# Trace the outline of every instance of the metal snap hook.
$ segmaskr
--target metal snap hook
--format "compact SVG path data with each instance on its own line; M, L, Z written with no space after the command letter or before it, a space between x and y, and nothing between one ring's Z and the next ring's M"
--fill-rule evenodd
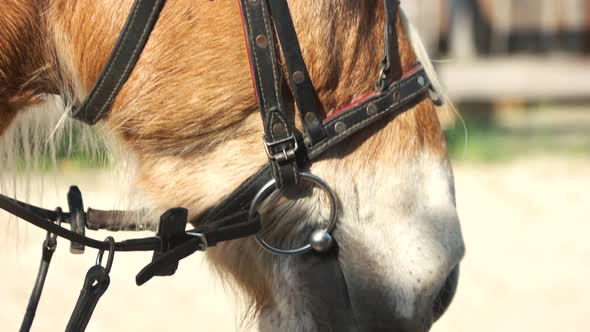
M110 272L113 262L115 251L115 241L113 237L109 236L104 241L106 244L108 241L109 247L109 254L108 256L106 265L104 267L108 275ZM98 266L102 266L102 262L104 254L105 249L100 249L97 256L96 261L96 265Z
M334 241L331 239L331 234L336 225L337 219L337 202L335 194L327 183L319 177L309 173L301 172L299 177L304 181L309 182L325 191L329 199L330 207L329 223L327 227L313 232L309 243L298 248L290 249L283 249L274 247L266 242L258 233L255 236L256 241L262 248L271 253L277 255L293 255L305 253L313 249L319 252L325 252L330 249ZM255 218L258 213L258 209L261 203L269 197L272 193L276 191L275 180L272 179L264 185L255 196L250 206L248 218L251 220ZM321 241L317 239L320 233L322 234ZM326 240L329 236L330 240Z

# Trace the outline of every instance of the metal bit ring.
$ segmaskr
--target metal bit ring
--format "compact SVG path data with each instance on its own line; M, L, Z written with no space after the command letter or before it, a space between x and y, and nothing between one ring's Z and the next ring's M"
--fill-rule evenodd
M337 219L337 202L335 194L327 183L320 178L312 174L304 172L300 172L300 178L305 182L309 182L325 191L329 199L330 207L329 223L327 227L322 230L328 234L331 234L336 225ZM264 185L255 196L250 206L249 213L249 219L253 219L257 215L260 204L276 191L275 180L272 179ZM313 249L310 243L300 247L292 249L283 249L274 247L266 242L258 233L255 237L257 242L262 248L271 253L277 255L295 255L305 253Z

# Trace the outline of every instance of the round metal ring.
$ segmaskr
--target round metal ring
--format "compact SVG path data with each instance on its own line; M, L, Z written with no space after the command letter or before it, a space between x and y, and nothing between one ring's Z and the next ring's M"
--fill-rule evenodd
M104 242L109 244L109 253L105 267L107 274L110 273L110 272L113 262L115 251L115 241L113 237L110 236L106 238ZM105 249L100 249L97 256L96 261L96 265L101 267Z
M337 220L337 202L335 194L327 183L320 178L312 174L304 172L300 172L300 178L304 181L309 182L325 191L328 196L330 207L329 223L325 231L331 233L335 228ZM269 197L272 193L276 191L275 181L273 178L263 186L255 196L250 206L249 213L249 219L253 219L258 212L258 209L261 203ZM262 239L260 235L256 234L255 239L261 247L271 253L278 255L293 255L305 253L312 249L311 244L307 244L301 247L292 249L285 249L277 248L272 246Z

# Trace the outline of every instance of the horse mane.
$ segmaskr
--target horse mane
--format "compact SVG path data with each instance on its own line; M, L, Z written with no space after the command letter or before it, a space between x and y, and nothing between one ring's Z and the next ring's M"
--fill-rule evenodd
M133 189L133 182L138 169L132 154L126 153L107 128L100 126L90 127L69 117L70 106L66 105L61 97L48 95L40 98L41 102L22 111L0 137L0 193L35 204L43 206L43 197L50 194L58 198L59 205L67 207L66 194L68 187L58 186L57 180L60 170L60 160L81 157L84 161L99 167L109 173L108 177L117 188L113 206L90 206L95 208L129 210L154 206L141 193ZM152 227L159 211L153 210L153 214L148 214L145 223Z

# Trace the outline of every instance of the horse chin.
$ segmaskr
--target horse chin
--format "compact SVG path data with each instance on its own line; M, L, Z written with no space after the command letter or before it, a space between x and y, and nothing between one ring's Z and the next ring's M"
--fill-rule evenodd
M328 254L317 254L303 255L292 260L289 267L283 266L291 271L289 280L275 280L278 295L272 303L262 308L259 325L261 331L356 331L424 332L430 330L432 324L442 316L452 301L458 284L459 264L453 269L442 286L428 296L416 300L413 311L409 314L398 307L404 299L398 295L401 291L390 284L385 284L361 266L350 267L351 262L339 256L339 249L335 248Z
M348 287L338 260L338 249L336 248L327 254L314 254L304 255L294 258L288 268L291 272L292 278L283 282L277 282L275 287L279 288L279 292L272 305L265 306L261 311L259 327L261 331L275 331L279 330L290 331L358 331L354 318L353 307L350 302Z

